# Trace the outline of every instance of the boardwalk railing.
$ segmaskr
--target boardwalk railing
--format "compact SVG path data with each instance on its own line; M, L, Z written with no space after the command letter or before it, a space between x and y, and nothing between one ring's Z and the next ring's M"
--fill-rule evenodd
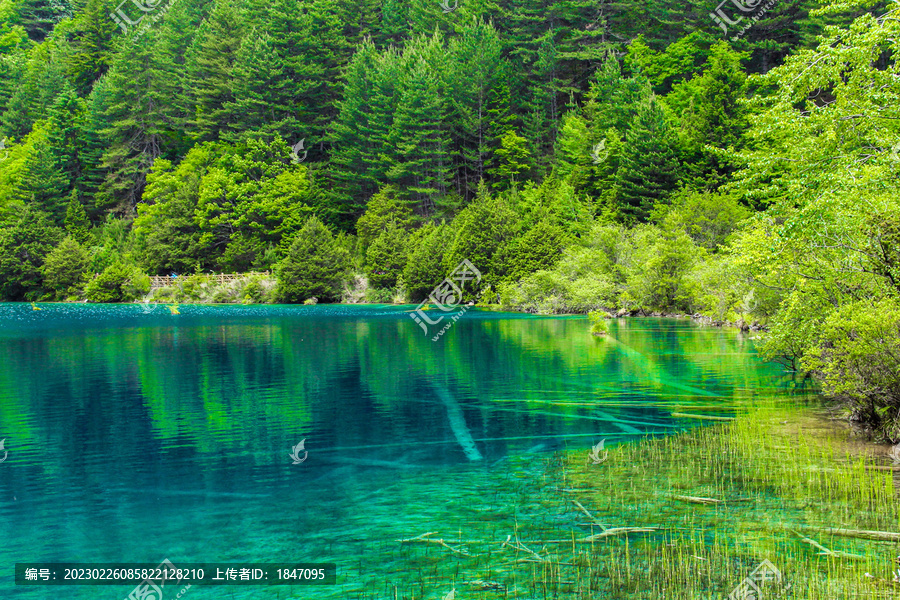
M265 276L269 276L269 271L263 272L252 272L232 274L202 274L206 280L215 285L219 285L256 275ZM165 276L150 276L151 286L151 290L169 286L175 286L183 283L185 279L192 275Z

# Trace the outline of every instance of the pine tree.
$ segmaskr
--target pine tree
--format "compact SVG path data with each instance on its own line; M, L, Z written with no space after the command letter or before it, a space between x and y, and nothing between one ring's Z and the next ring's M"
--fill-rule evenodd
M341 246L325 225L317 218L313 216L308 219L301 230L297 234L285 257L279 264L277 270L278 282L277 295L281 302L294 303L305 301L314 297L321 302L331 302L340 299L341 288L349 269L349 252Z
M491 150L491 129L492 121L491 100L504 92L499 89L503 84L498 78L498 69L502 74L504 70L502 53L503 48L497 33L491 25L479 20L463 27L460 37L451 43L449 50L451 58L450 71L447 77L448 120L457 150L456 157L457 190L465 198L473 197L478 183L485 176L485 164ZM498 115L500 121L508 121L507 114ZM508 86L505 90L508 95Z
M84 280L83 278L89 266L89 255L82 245L72 237L67 237L47 255L42 265L43 287L52 294L54 299L60 300L71 294L77 294Z
M389 145L398 149L387 174L388 178L409 194L421 212L433 208L432 197L446 193L449 164L447 132L443 122L444 100L441 93L439 77L431 65L422 60L411 67L406 78L401 82L393 126L389 135Z
M271 139L293 126L293 120L286 121L290 112L290 107L276 105L273 100L284 96L282 89L286 82L281 58L274 49L271 38L267 34L254 31L245 37L237 54L233 71L234 81L234 99L225 103L223 111L227 128L221 132L221 138L230 141L237 141L252 138Z
M444 256L444 271L449 274L463 259L468 260L484 274L482 285L495 284L499 279L499 274L493 271L495 255L505 243L516 235L519 225L519 218L503 194L491 198L482 184L477 198L454 219L452 236ZM465 290L472 293L476 290Z
M517 282L530 274L543 269L550 269L560 257L566 240L566 235L564 230L550 218L544 218L526 231L510 239L498 250L494 260L492 270L509 282Z
M98 193L97 205L102 206L117 206L120 211L129 214L140 199L146 180L146 175L155 159L168 150L167 143L176 138L173 131L177 126L170 117L170 103L177 94L177 82L170 79L165 65L172 58L163 56L155 50L156 31L153 27L140 36L133 36L126 39L109 72L94 88L102 86L97 95L104 102L99 109L106 125L100 132L106 144L101 166L106 170L106 177Z
M439 225L428 223L413 234L408 244L408 257L404 269L402 279L411 301L416 302L422 301L446 276L443 262L445 250L448 244L449 228L443 224Z
M647 221L651 211L658 203L666 201L675 190L678 183L680 167L673 134L662 109L655 98L651 98L638 112L626 135L626 143L617 177L617 184L619 192L618 202L622 213L628 221Z
M83 168L81 157L80 138L80 125L83 120L85 109L84 102L78 98L72 88L67 83L60 93L51 110L47 140L49 150L53 157L57 167L65 176L69 183L65 191L68 193L70 187L82 176Z
M335 0L314 0L299 7L293 0L250 0L247 12L251 24L261 30L265 30L271 37L273 49L280 56L284 80L282 85L270 94L270 102L281 110L276 110L272 119L280 123L278 133L285 139L304 138L310 144L324 144L327 124L337 115L340 74L351 51L349 44L341 35L342 24L337 19L338 10Z
M90 229L91 225L86 213L83 205L78 196L77 190L72 190L66 210L66 216L64 222L65 231L79 244L83 246L87 246L91 240Z
M367 277L370 283L377 288L393 288L399 281L406 264L407 254L406 243L408 235L393 222L387 225L372 242L366 252Z
M602 65L597 71L591 81L584 113L595 135L593 143L599 142L609 128L613 127L622 132L626 131L641 103L645 102L650 94L649 81L640 76L629 78L623 77L618 59L612 53L607 56Z
M29 37L34 41L40 43L51 33L55 24L64 18L71 15L71 8L67 0L22 0L17 7L18 17L17 19L28 33Z
M51 222L42 211L26 206L16 217L13 223L0 229L0 298L6 301L37 300L43 295L42 276L41 271L45 258L63 238L62 230Z
M106 176L106 171L102 166L102 161L106 146L100 132L105 128L105 118L102 113L105 102L105 86L98 84L92 90L86 102L85 110L79 123L77 145L79 152L80 173L75 183L81 198L89 199L86 209L91 218L96 219L110 207L104 204L98 192Z
M113 51L113 39L117 26L110 16L105 0L87 0L84 9L76 16L71 35L72 49L68 56L68 72L71 82L82 96L88 94L94 82L107 72L110 65Z
M189 124L195 138L202 141L217 139L221 131L229 127L230 112L225 107L227 103L234 101L233 91L234 81L232 72L244 34L241 16L233 0L217 0L209 17L201 25L186 55L187 85L186 92L192 107Z
M496 181L494 188L499 189L506 189L514 185L520 175L531 170L532 166L532 158L531 153L528 149L528 144L526 139L518 135L513 131L509 131L500 139L500 147L494 152L492 166L488 171Z
M337 191L333 192L333 201L346 212L361 212L365 199L375 194L385 179L386 168L382 158L384 154L391 151L388 147L388 134L393 120L394 92L399 60L396 51L390 50L380 55L371 41L366 41L355 54L347 70L343 101L339 104L340 112L332 127L331 137L334 150L326 177Z
M358 247L364 253L376 237L390 225L394 225L403 230L408 230L412 225L413 219L412 210L399 198L397 189L393 186L389 185L384 187L369 200L365 213L359 218L356 224Z
M16 198L32 207L36 210L45 212L55 225L61 225L65 217L68 193L71 182L62 169L60 164L60 160L44 137L36 140L26 159L24 172L15 192Z
M65 86L65 61L59 44L42 44L33 49L23 67L24 73L19 76L19 81L1 115L3 135L16 136L24 136L29 132L36 121L47 118L58 94Z
M571 110L562 117L556 144L556 157L555 172L561 179L570 181L577 189L583 182L591 165L591 153L590 134L586 121L577 110Z

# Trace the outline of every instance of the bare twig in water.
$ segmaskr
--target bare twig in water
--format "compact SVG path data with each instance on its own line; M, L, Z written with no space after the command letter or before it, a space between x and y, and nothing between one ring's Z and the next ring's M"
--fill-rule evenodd
M838 528L822 528L818 527L801 525L800 529L813 529L824 533L838 536L889 542L900 542L900 533L878 531L866 530L858 530Z
M660 529L656 527L618 527L607 529L601 533L582 538L575 540L577 542L589 542L614 536L625 535L631 533L652 532Z
M472 556L466 549L461 546L454 547L449 545L442 539L432 539L428 536L434 535L439 532L429 532L413 538L400 539L396 541L402 544L407 543L427 543L436 544L450 550L455 553L466 556Z
M709 415L700 415L676 412L672 412L671 417L686 418L705 420L726 421L733 421L736 420L732 417L721 417Z
M669 495L674 499L681 500L687 502L703 504L719 504L725 502L722 500L712 498L691 496L674 494Z
M818 555L839 558L860 559L865 558L865 556L839 551L834 551L825 547L812 539L804 536L797 531L791 530L794 533L800 537L802 542L809 544L819 550Z
M527 547L517 539L513 543L512 539L512 535L508 535L507 539L501 545L501 550L507 546L511 547L531 555L539 562L546 563L548 560Z
M572 499L572 502L590 519L592 523L600 527L603 531L607 531L607 527L598 521L596 519L578 500Z

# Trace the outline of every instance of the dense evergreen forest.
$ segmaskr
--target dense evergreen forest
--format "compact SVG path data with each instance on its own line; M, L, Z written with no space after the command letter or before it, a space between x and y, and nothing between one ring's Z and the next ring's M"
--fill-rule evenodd
M781 0L775 3L618 0L165 0L0 0L0 299L133 301L149 291L149 275L186 275L171 299L196 299L204 273L268 271L274 275L249 278L238 302L420 301L464 258L485 275L475 301L543 313L607 310L702 314L716 320L766 324L763 352L796 370L818 376L830 392L852 398L854 414L897 441L900 404L900 132L899 7L892 2Z

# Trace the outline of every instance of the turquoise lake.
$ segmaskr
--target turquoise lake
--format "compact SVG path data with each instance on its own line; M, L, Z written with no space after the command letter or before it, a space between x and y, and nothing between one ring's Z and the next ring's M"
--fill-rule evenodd
M689 319L613 319L609 339L593 338L586 318L536 316L469 310L436 342L408 317L411 306L179 306L179 315L160 305L56 305L0 304L0 436L9 455L0 468L0 598L125 599L134 586L15 587L12 566L18 562L152 563L333 562L339 567L336 586L223 587L194 585L183 598L443 598L453 573L452 552L424 557L398 541L434 531L448 539L475 535L503 540L511 524L566 531L572 516L542 509L542 497L556 486L553 456L565 451L588 451L603 439L606 449L648 436L665 435L712 422L675 416L671 413L730 416L760 398L785 395L789 383L777 365L761 362L748 335L695 325ZM291 452L303 440L302 461L296 465Z

